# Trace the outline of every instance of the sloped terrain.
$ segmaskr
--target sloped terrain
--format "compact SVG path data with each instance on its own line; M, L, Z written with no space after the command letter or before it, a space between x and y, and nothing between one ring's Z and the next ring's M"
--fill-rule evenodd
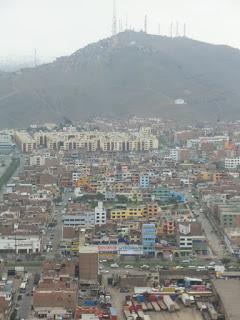
M30 69L25 69L15 73L0 73L0 127L21 127L34 123L40 123L52 121L61 122L65 116L72 120L81 120L96 116L128 117L133 115L166 117L186 121L223 118L232 119L240 118L240 51L226 46L218 46L196 41L186 38L171 38L128 31L87 46L68 57L59 58L55 62ZM176 105L174 101L181 98L186 102L182 105Z

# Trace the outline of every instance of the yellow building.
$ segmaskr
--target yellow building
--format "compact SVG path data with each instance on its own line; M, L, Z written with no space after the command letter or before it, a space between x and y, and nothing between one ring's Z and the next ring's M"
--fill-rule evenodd
M207 181L211 180L212 174L210 172L204 171L205 172L200 172L198 175L199 180L203 181Z
M126 220L136 218L140 218L144 216L144 206L139 206L137 207L132 207L116 209L111 210L111 216L110 214L111 220Z
M89 184L89 177L81 177L76 183L76 187L78 187L85 186Z

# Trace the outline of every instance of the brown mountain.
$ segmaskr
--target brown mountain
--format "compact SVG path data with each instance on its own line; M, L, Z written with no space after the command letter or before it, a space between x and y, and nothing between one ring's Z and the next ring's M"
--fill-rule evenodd
M61 57L52 63L34 68L25 69L15 73L0 73L0 127L22 127L34 123L40 123L52 121L59 122L65 117L74 120L81 120L100 115L114 117L126 117L134 115L174 118L185 121L191 120L218 119L233 119L240 118L240 50L226 46L209 44L186 38L171 38L127 31L112 37L87 46L67 57ZM174 104L177 99L183 99L186 104Z

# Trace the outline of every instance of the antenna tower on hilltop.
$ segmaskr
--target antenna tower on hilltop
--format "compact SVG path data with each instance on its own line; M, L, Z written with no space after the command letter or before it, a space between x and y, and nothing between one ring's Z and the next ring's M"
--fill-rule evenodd
M147 15L145 15L144 26L144 32L147 33L148 29L148 19Z
M186 23L184 23L184 31L183 29L184 33L183 31L183 36L186 37Z
M38 50L34 49L34 67L37 67L37 51Z
M175 32L176 30L175 36L178 37L179 35L179 24L180 23L176 22L176 28Z
M116 4L116 0L113 0L113 14L112 29L112 35L116 35L117 33L117 11Z
M171 23L170 26L170 37L173 38L173 23Z

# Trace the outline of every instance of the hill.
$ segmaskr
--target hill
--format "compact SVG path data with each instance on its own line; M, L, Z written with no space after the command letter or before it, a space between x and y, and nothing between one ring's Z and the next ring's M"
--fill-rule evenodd
M209 44L186 38L171 38L146 34L141 32L126 31L115 36L89 45L69 56L58 58L55 62L34 68L25 69L14 73L0 73L0 127L19 127L28 125L32 123L40 123L52 121L59 122L65 117L74 120L87 119L94 116L125 117L134 115L167 117L186 121L223 118L228 119L240 118L240 51L227 46ZM183 99L185 104L175 104L176 99Z

